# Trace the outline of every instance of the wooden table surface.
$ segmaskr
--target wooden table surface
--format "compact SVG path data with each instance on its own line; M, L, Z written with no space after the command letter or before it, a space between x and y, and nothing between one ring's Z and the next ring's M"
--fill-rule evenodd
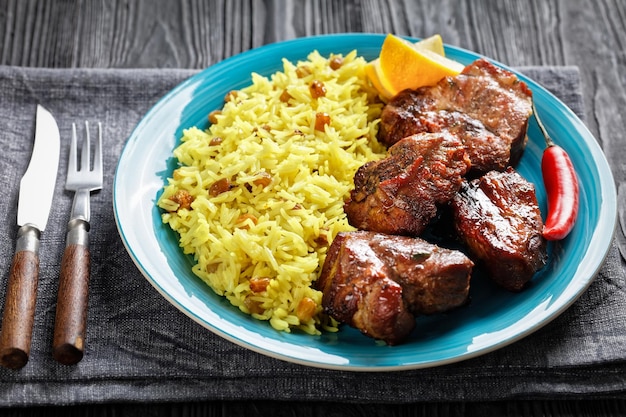
M309 1L287 0L217 0L213 1L175 0L49 0L0 0L0 65L59 68L78 67L122 68L203 68L235 54L269 43L298 37L329 33L354 32L392 33L422 38L439 32L446 43L478 52L511 66L540 65L574 65L580 67L586 111L586 124L605 150L622 197L626 191L626 148L624 144L626 97L626 0L530 0L526 1L390 0L321 0ZM413 415L456 416L593 416L626 415L626 399L591 399L572 402L554 399L492 403L383 405L280 403L270 401L249 403L215 402L192 404L124 404L0 410L0 414L10 416L59 415L122 416L271 415L275 416L368 415L403 416Z

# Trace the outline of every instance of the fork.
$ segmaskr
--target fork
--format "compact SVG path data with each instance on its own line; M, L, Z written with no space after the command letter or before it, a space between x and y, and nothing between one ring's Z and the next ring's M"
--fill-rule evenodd
M93 163L91 164L91 150L89 124L86 120L85 125L86 132L81 146L80 169L78 165L78 157L76 125L72 123L72 134L66 184L65 189L75 192L73 201L70 219L67 226L66 245L62 259L58 292L53 343L53 356L56 361L68 365L75 364L82 359L84 350L90 269L89 235L90 225L90 197L91 191L102 189L103 179L102 152L102 125L98 122L98 137L93 154Z

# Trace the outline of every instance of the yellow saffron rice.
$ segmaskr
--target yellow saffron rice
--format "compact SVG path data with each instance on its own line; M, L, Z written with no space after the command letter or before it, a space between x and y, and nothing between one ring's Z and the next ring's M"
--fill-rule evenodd
M342 207L353 186L353 177L357 169L366 162L384 156L384 149L375 139L382 107L365 75L365 60L354 51L344 56L334 55L326 58L314 51L304 61L293 63L283 59L283 71L274 73L269 79L253 72L251 85L230 95L207 131L194 128L185 129L181 143L173 152L179 163L157 203L163 210L162 220L180 235L179 243L185 254L192 254L196 263L192 271L218 294L226 297L234 306L260 320L268 320L274 329L288 331L296 328L311 334L319 334L321 330L336 331L336 323L324 316L321 306L322 293L312 288L312 283L318 276L330 244L338 232L354 230L348 223ZM322 85L326 93L316 98ZM317 93L310 88L317 83Z

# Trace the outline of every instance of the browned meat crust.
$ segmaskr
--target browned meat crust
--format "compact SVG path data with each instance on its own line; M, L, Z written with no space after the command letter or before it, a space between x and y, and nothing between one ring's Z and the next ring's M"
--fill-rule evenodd
M522 289L538 270L545 265L547 258L547 244L541 233L543 224L537 201L533 184L527 181L512 168L508 168L505 172L492 171L480 178L465 183L459 192L451 201L456 231L463 242L468 246L473 257L482 262L492 280L507 290L518 291Z
M457 134L467 147L473 170L484 173L490 170L502 170L517 163L525 147L528 120L532 112L532 94L529 88L512 73L496 66L484 59L480 59L466 67L460 75L453 77L446 77L434 86L402 91L386 105L382 112L379 136L380 141L390 146L406 136L422 132L435 132L446 130Z
M468 297L470 276L473 265L472 261L460 252L439 247L420 239L388 235L365 231L340 233L332 243L316 285L323 293L322 304L327 314L342 322L355 327L368 336L385 341L389 344L397 344L404 340L414 327L415 321L414 315L444 312L465 304Z
M350 224L360 229L400 235L419 235L437 214L437 205L448 202L457 191L463 181L462 176L468 171L470 164L462 142L455 136L445 132L424 133L406 137L389 148L388 156L382 160L369 162L359 169L354 178L355 188L345 206L345 210Z

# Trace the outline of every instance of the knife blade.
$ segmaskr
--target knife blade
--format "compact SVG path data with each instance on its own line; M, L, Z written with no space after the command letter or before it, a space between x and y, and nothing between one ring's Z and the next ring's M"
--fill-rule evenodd
M18 229L14 255L7 285L6 297L0 334L0 365L13 369L18 369L24 366L29 358L34 317L39 270L39 257L40 235L45 229L51 208L56 181L60 150L60 136L58 126L52 114L40 105L37 105L35 139L30 161L27 169L20 182L17 219Z

